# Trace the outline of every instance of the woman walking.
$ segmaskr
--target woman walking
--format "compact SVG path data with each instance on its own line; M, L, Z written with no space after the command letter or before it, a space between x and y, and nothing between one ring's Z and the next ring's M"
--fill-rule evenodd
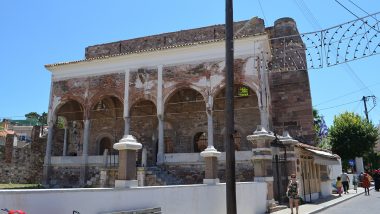
M365 195L369 195L369 191L370 183L369 177L367 173L364 173L363 177L362 186L365 190Z
M298 214L299 196L299 187L298 182L296 179L296 175L294 174L291 175L291 180L288 185L287 191L287 195L289 199L289 203L291 211L291 214L293 214L293 202L296 208L296 214Z

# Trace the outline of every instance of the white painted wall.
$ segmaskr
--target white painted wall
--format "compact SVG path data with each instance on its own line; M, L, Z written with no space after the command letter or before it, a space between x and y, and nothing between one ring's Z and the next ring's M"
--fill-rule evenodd
M204 159L205 158L201 157L200 153L166 153L165 156L165 163L168 164L174 164L178 163L185 164L204 164ZM252 155L252 151L235 151L235 158L237 163L242 162L251 162ZM218 159L219 162L225 162L226 158L226 156L225 152L221 152L221 154L219 158Z
M37 190L0 190L0 208L17 209L23 209L27 214L42 213L67 214L76 210L83 214L92 214L116 211L139 209L146 208L161 207L164 214L219 214L226 213L225 184L211 185L202 185L165 186L155 187L143 187L127 189L59 189ZM265 213L266 209L266 200L267 190L266 183L246 182L246 183L236 183L237 199L237 213L242 214L256 214Z

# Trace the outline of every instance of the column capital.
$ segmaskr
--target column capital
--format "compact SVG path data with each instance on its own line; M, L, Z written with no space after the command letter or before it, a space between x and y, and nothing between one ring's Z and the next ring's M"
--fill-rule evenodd
M219 157L221 154L222 153L218 151L213 147L215 146L208 146L205 150L200 153L201 156L205 158L212 157Z
M137 142L137 140L131 135L126 135L122 139L121 138L119 142L114 144L113 147L114 149L119 150L138 150L142 148L142 144Z

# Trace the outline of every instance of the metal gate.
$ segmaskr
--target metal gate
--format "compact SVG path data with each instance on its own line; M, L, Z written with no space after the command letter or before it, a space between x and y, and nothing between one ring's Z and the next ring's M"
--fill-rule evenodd
M286 194L287 190L288 182L289 184L288 177L287 163L286 148L284 147L279 150L282 151L278 154L275 154L272 159L273 173L274 180L273 184L273 188L274 196L275 200L279 202L280 204L284 204L288 202L288 199Z

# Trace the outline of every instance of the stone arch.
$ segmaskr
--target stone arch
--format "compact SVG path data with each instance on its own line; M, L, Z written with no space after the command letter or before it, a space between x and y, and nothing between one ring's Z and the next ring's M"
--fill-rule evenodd
M157 132L158 121L157 114L157 109L155 104L153 101L145 99L139 99L138 101L132 104L130 110L129 114L130 118L130 130L134 133L138 135L138 141L146 148L147 152L147 162L148 166L156 164L157 144L156 138ZM142 150L138 150L138 161L141 161L142 154Z
M132 106L141 101L142 101L146 100L152 102L156 107L157 105L157 100L155 96L150 94L148 95L144 95L144 97L138 96L131 96L131 95L129 96L133 98L130 98L129 101L128 112L130 112L130 111L132 107Z
M118 91L114 89L102 89L102 90L93 95L90 99L88 103L88 105L90 108L91 109L98 101L103 99L107 97L114 97L118 99L123 105L124 103L124 98L123 94Z
M163 103L166 104L171 97L175 95L178 91L185 89L191 89L197 92L202 95L204 101L206 102L208 98L207 99L207 94L200 88L194 85L190 84L178 83L164 96Z
M63 154L65 137L66 137L67 146L67 150L66 154L73 155L77 155L81 154L82 150L82 140L83 130L84 108L82 104L76 100L67 97L62 100L60 104L54 109L53 113L54 131L53 137L52 156L60 156ZM58 118L63 118L66 122L66 136L65 134L65 130L60 124L56 124L59 122Z
M164 129L165 134L167 137L169 132L172 132L171 136L171 142L173 142L173 153L188 153L194 151L193 144L193 137L190 132L196 127L207 131L207 121L206 106L205 97L200 92L189 87L180 87L175 90L166 100L165 104L164 121L170 121L174 129L170 130Z
M113 148L113 144L115 143L114 135L113 137L110 133L103 132L103 133L98 134L96 138L97 152L98 155L103 155L104 151L104 149L108 149L108 154L112 153ZM102 140L105 139L109 139L109 146L102 145Z
M58 115L58 114L63 114L62 109L64 112L68 112L73 113L75 109L75 112L79 112L83 115L81 117L79 114L75 115L76 117L80 117L83 121L85 110L84 104L83 100L77 97L73 96L67 96L64 98L62 98L58 105L54 108L52 112L53 112L52 117L52 122L55 123L57 119ZM66 120L67 120L66 116L63 116ZM72 114L71 117L75 117ZM59 115L60 116L62 116L63 115Z
M98 96L94 96L92 100L88 103L91 103L88 116L90 121L90 129L89 146L88 155L98 155L99 149L98 141L96 133L106 133L111 136L112 145L116 142L121 139L124 134L124 117L123 119L124 106L122 101L119 97L112 95L103 94Z
M236 151L240 151L241 149L241 145L243 137L242 135L246 134L245 133L243 128L239 125L235 124L234 128L234 132L233 132L235 148ZM221 130L220 135L224 136L226 129L225 131L225 127ZM245 142L244 139L243 142Z
M194 135L193 140L193 152L198 153L202 152L203 151L207 148L208 142L208 137L206 132L198 132Z
M250 150L251 146L249 142L246 140L246 136L250 134L257 126L257 125L261 123L260 118L259 100L256 92L250 87L244 84L235 84L234 91L234 100L235 130L238 131L241 137L240 150ZM215 136L215 142L214 146L220 151L224 151L224 138L223 136L225 124L224 126L225 121L224 116L225 88L221 88L214 96L214 104L213 108L214 114L214 127L216 135Z

